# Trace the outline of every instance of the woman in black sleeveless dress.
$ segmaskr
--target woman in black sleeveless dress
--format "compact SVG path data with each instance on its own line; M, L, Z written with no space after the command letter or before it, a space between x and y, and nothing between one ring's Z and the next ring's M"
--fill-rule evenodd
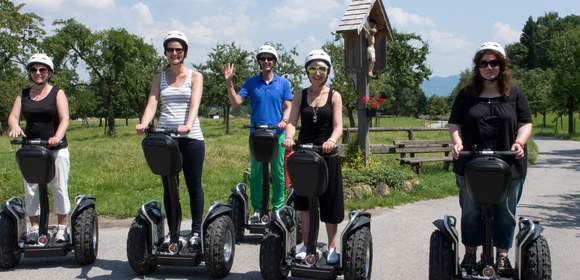
M69 124L69 112L67 99L63 90L49 83L54 69L52 60L45 54L38 54L32 56L27 63L28 77L33 84L29 87L25 88L20 95L16 96L11 112L8 119L9 137L18 137L22 136L31 139L48 140L49 148L55 152L55 177L49 184L52 188L54 206L58 221L58 227L55 240L63 242L68 240L67 225L67 217L70 210L70 202L68 194L68 177L70 169L70 163L68 145L65 133ZM39 233L39 216L40 212L38 188L38 184L31 184L24 180L26 214L30 217L31 227L27 237L28 242L33 243L37 241ZM26 121L26 126L24 130L20 127L20 117L21 113Z
M302 144L310 143L322 146L323 154L327 164L329 173L328 187L325 193L319 197L320 213L321 220L325 222L328 238L328 246L329 252L327 258L327 263L337 263L339 259L336 250L336 238L338 225L344 218L344 203L342 185L341 162L340 157L334 152L338 138L342 136L342 101L340 93L329 88L326 84L331 68L330 56L322 50L313 50L306 56L305 66L311 85L295 95L293 100L290 119L286 129L286 136L284 144L287 149L291 149L294 144L295 127L299 118L301 119L301 129L297 141ZM302 233L304 241L308 240L309 217L307 212L308 208L308 200L304 197L297 196L294 207L299 211L302 221ZM303 259L306 255L306 245L305 243L296 255L296 259Z

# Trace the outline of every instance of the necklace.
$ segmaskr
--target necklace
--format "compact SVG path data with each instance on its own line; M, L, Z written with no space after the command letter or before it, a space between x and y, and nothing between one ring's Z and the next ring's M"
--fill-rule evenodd
M318 102L317 101L322 94L322 91L317 97L313 99L312 104L313 115L312 120L313 123L317 123L318 119L317 116L317 112L319 108L318 106Z

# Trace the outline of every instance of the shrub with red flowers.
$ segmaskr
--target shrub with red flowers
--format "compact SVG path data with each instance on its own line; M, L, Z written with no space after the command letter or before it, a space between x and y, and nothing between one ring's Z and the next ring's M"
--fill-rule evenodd
M367 109L371 109L375 110L379 108L385 102L385 98L378 96L373 96L367 97L369 96L364 96L360 98L362 99L361 100Z

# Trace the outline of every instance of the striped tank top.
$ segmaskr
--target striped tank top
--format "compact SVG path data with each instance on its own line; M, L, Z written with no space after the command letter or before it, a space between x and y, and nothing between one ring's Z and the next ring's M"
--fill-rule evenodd
M186 119L189 111L189 105L191 96L192 84L192 70L188 70L187 78L181 87L176 87L168 85L165 71L161 71L160 90L161 109L159 121L159 127L171 128L175 128L186 123ZM204 139L200 125L199 119L196 115L196 119L194 122L189 134L176 136L179 137L186 137L203 141Z

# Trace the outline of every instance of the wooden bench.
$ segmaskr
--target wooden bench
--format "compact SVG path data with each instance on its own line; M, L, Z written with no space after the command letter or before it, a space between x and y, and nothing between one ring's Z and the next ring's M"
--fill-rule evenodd
M449 163L453 160L450 155L452 147L450 140L394 140L395 152L400 154L399 160L401 165L405 164L409 164L417 174L420 174L420 167L423 162L433 162L444 161L444 169L449 170ZM416 153L443 153L443 155L435 157L431 156L427 157L416 157Z

